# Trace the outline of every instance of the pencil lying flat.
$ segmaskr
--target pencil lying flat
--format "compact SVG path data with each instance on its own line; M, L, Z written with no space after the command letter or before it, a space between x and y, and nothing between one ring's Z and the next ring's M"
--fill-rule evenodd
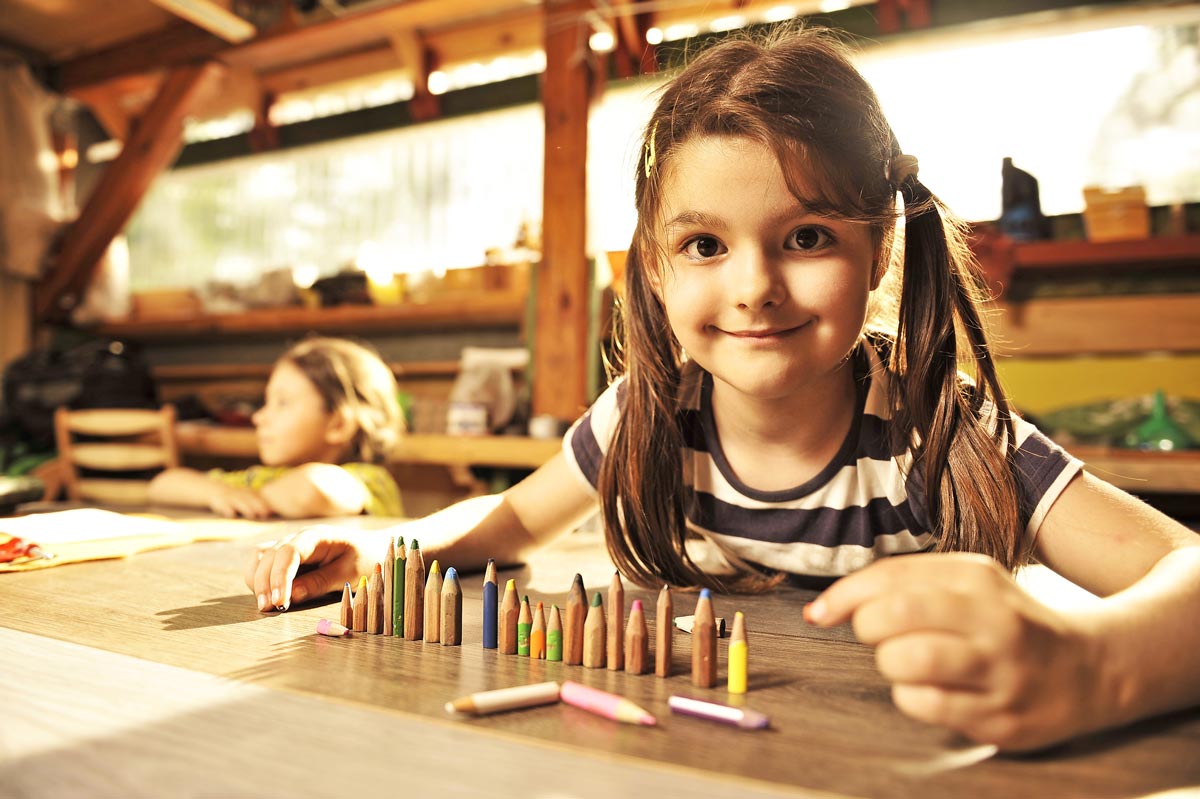
M351 632L347 627L327 619L320 619L317 624L316 629L317 633L322 635L334 637L342 637L349 636Z
M691 615L685 616L678 616L674 618L674 626L684 632L693 633L694 621L695 617ZM726 633L726 620L722 617L716 617L714 621L716 625L717 637L725 637Z
M449 702L444 706L447 712L483 715L522 708L526 708L558 702L560 690L559 684L554 681L474 693Z
M736 726L745 729L763 729L769 726L769 720L767 716L759 712L743 708L739 708L679 695L672 695L667 702L672 712L693 716Z
M563 702L607 718L622 722L654 727L656 723L655 717L631 701L621 696L596 689L571 681L565 681L560 690L560 696Z

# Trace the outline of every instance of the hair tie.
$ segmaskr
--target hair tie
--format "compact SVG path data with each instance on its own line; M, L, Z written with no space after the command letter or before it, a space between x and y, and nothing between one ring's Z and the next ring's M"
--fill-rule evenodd
M655 141L657 125L656 121L651 128L646 146L645 163L645 174L646 178L650 178L652 172L656 161L656 148Z
M891 159L888 163L888 179L894 186L901 186L908 178L918 176L918 160L915 156L900 154Z

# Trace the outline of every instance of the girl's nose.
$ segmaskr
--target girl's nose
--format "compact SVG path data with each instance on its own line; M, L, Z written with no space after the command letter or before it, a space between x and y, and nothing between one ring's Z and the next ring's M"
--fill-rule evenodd
M754 310L780 304L787 292L778 267L767 254L758 249L744 249L734 257L731 278L730 296L739 308Z

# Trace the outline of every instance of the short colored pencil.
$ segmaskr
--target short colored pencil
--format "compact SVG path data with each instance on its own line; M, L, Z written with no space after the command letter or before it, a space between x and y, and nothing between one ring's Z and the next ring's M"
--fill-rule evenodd
M339 620L342 625L352 629L353 625L353 596L350 583L347 581L344 585L341 603Z
M558 682L546 682L535 684L518 686L474 693L449 702L445 706L446 712L482 715L549 704L558 702L560 697L560 688Z
M532 614L528 596L525 596L521 603L517 623L517 644L516 655L530 657L530 637L532 626Z
M520 609L520 605L514 579L509 579L506 584L504 593L500 605L498 623L498 648L501 653L511 655L516 654L517 648L517 626Z
M333 637L345 637L350 635L351 631L344 625L325 619L320 619L317 624L316 629L317 633L321 635Z
M443 579L441 573L438 560L436 558L430 567L424 590L424 622L423 637L425 642L437 644L440 640L440 600Z
M641 600L635 599L632 603L624 638L624 649L625 669L627 673L638 675L642 674L646 671L647 651L647 629L643 607Z
M596 592L587 613L584 626L583 666L587 668L604 668L606 657L606 639L607 635L605 613L601 594Z
M621 696L596 689L571 681L565 681L560 688L560 697L563 702L607 718L621 722L651 726L656 724L655 717L631 701Z
M497 625L498 621L498 588L496 580L496 571L494 559L489 559L485 571L483 591L483 648L496 649L498 645Z
M728 692L734 694L744 694L747 690L748 646L744 614L740 611L736 611L734 618L731 638L728 650Z
M716 683L716 628L712 605L710 590L706 588L701 591L696 607L692 635L692 685L702 688L710 688Z
M689 634L693 632L694 622L695 616L675 616L674 623L675 627ZM713 620L716 626L716 633L718 638L725 637L727 628L726 619L722 617L717 617Z
M456 569L450 566L446 572L442 586L440 599L441 611L440 635L442 645L461 645L462 615L462 597L461 588Z
M576 574L571 587L569 591L564 619L563 661L568 665L580 665L583 661L583 649L584 627L588 606L584 585L580 574Z
M655 674L660 677L670 677L672 669L672 659L673 629L672 625L673 611L673 602L669 586L665 584L658 595L656 607L656 635L655 658Z
M383 634L387 636L393 636L394 602L394 587L395 551L394 542L389 534L388 550L383 563L382 575L384 595L383 600Z
M743 708L739 708L679 695L669 697L668 704L672 712L689 715L732 725L745 729L763 729L769 726L769 721L767 716L759 712Z
M367 583L367 633L379 635L383 629L382 609L383 605L382 598L382 575L381 564L376 563Z
M607 666L609 670L620 670L624 668L624 590L619 571L615 571L609 590L609 601L606 613L607 633Z
M393 636L398 637L404 637L404 614L406 567L406 552L404 544L404 539L401 535L397 540L396 551L396 558L394 566L393 613Z
M365 632L367 628L367 596L368 592L367 579L364 575L360 580L358 588L353 598L353 622L352 629L356 632Z
M547 623L546 644L546 660L551 661L563 661L563 633L561 613L557 605L553 603Z
M529 640L529 655L531 659L546 659L546 621L543 603L539 601L534 611Z
M422 554L418 542L415 538L407 550L405 584L404 636L407 640L421 640L423 635L425 570Z

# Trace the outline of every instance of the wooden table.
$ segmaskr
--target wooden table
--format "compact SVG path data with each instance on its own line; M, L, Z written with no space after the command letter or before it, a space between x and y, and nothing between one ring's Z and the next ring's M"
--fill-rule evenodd
M115 560L0 576L0 758L0 796L353 796L360 795L586 797L845 796L858 797L1129 797L1200 785L1200 712L1180 713L1027 757L1005 757L903 716L892 705L869 649L856 643L848 629L812 630L801 621L800 609L812 592L786 587L765 596L716 599L718 616L746 612L751 644L749 707L771 715L769 731L746 732L668 713L666 701L674 692L727 701L724 689L693 690L688 677L689 637L675 631L675 675L665 680L501 655L481 648L481 579L473 574L464 580L464 646L448 647L364 635L338 640L314 635L316 619L337 616L335 599L272 616L258 613L239 573L249 542L199 544ZM620 725L562 704L476 719L451 718L442 705L467 692L546 680L571 679L626 695L659 717L657 729ZM507 573L531 599L563 604L572 576L579 570L590 590L606 591L612 571L596 534L579 532L542 551L526 568ZM640 596L653 611L653 594L627 586L627 603ZM690 613L692 596L676 595L676 614ZM726 641L720 641L719 674L724 679Z

